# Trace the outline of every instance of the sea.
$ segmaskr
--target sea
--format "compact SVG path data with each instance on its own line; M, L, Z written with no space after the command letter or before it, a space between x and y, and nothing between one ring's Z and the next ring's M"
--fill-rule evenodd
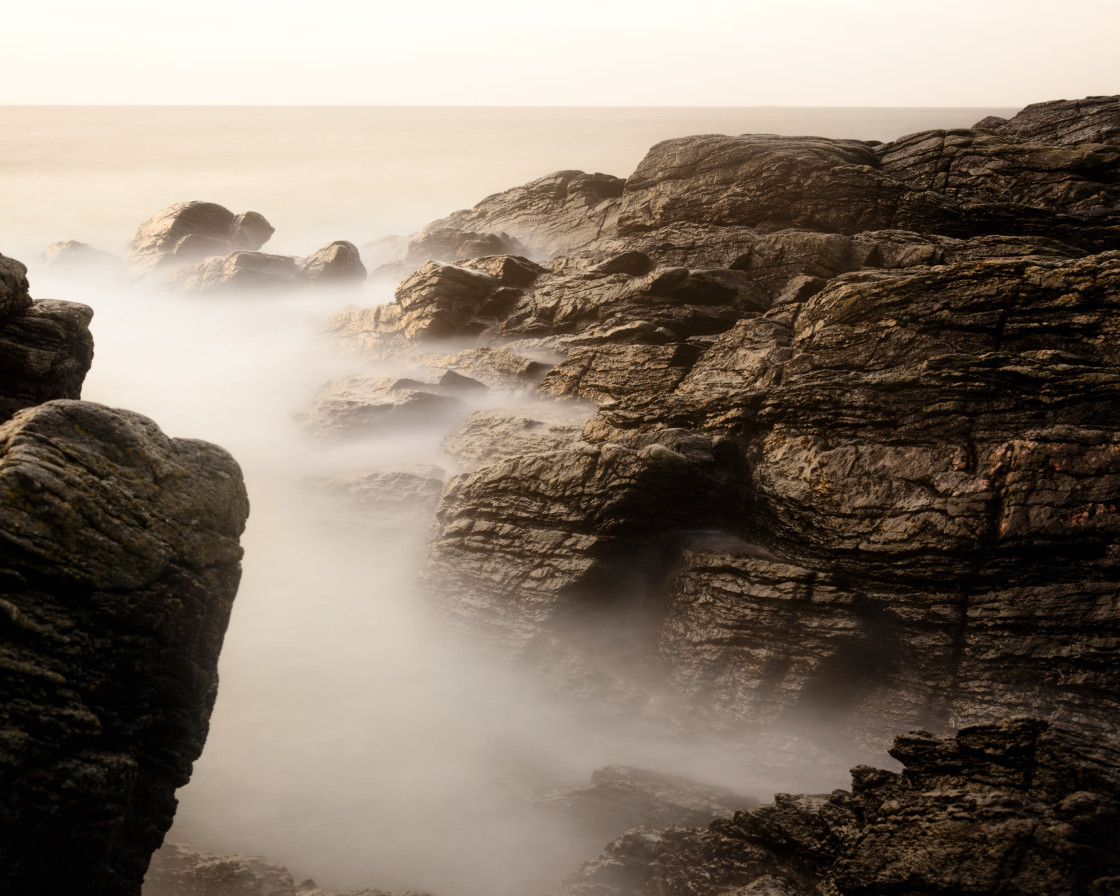
M258 854L326 887L408 888L448 896L528 896L552 891L562 875L598 851L534 800L550 792L588 784L593 769L610 764L632 765L714 783L765 800L776 791L820 791L847 784L844 770L856 761L885 764L889 757L857 756L824 737L781 762L781 746L769 745L764 769L757 749L663 718L637 722L609 708L573 704L457 633L444 631L414 588L427 531L422 520L371 521L319 484L332 476L428 463L456 472L439 448L445 429L393 433L339 446L320 443L292 419L326 379L373 368L332 351L317 335L324 318L341 309L393 301L393 282L377 277L351 292L313 291L196 297L176 295L158 284L87 274L74 277L42 263L42 252L55 241L76 240L119 254L142 222L173 202L198 199L262 213L276 229L265 251L303 256L338 238L363 246L386 235L404 235L494 193L563 168L628 176L655 142L692 134L772 133L888 141L923 129L967 127L987 115L1009 116L1018 110L997 108L581 108L0 106L0 252L28 265L32 295L91 304L96 354L82 397L147 415L172 436L208 439L232 451L244 470L253 511L244 537L244 573L220 662L221 683L208 741L167 839L222 854Z

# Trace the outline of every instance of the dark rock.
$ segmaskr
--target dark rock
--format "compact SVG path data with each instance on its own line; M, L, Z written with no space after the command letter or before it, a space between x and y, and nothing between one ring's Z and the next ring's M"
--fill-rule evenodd
M616 400L637 394L646 398L671 393L688 372L700 354L696 347L680 343L672 345L616 345L577 349L549 371L539 386L539 392L559 396L586 398L595 401Z
M25 268L21 262L0 255L0 423L10 419L16 411L54 399L80 398L82 385L93 359L93 341L88 328L94 312L87 306L75 303L31 298Z
M237 464L223 450L202 442L167 438L145 417L84 402L54 401L21 412L0 428L0 603L6 627L0 657L6 672L0 723L0 787L6 795L0 814L0 889L15 896L36 893L138 894L147 863L173 819L175 789L186 783L204 742L217 685L217 659L240 574L238 542L249 509Z
M346 241L334 241L303 259L298 266L298 275L300 279L317 283L352 283L364 281L367 273L356 246Z
M653 263L649 256L639 251L628 251L615 256L590 268L591 272L604 275L620 273L635 276L642 276L649 273L653 268Z
M472 209L460 211L428 225L419 237L443 230L505 234L519 241L526 248L513 254L551 256L584 246L595 240L612 224L624 183L622 179L602 174L588 174L577 171L560 171L526 184L486 198Z
M464 263L464 267L496 277L503 286L519 288L531 285L541 274L545 273L545 268L521 256L507 255L493 255L474 258Z
M237 250L257 251L275 231L259 213L251 212L235 215L223 206L211 202L191 201L170 206L142 224L125 254L125 265L136 274L147 274L159 268L171 266L180 267L211 256L228 254Z
M1036 142L1058 145L1101 144L1120 144L1120 96L1094 96L1072 101L1058 100L1029 105L1011 119L985 125L1003 135Z
M1120 870L1120 784L1115 743L1096 743L1076 733L1027 717L960 730L956 738L934 737L923 731L898 738L892 754L907 766L900 775L863 766L852 770L852 790L817 796L776 795L774 803L715 822L705 829L633 830L611 843L601 857L570 877L561 889L561 896L651 896L672 893L718 896L741 894L808 896L902 893L1036 894L1040 896L1087 896L1109 892Z

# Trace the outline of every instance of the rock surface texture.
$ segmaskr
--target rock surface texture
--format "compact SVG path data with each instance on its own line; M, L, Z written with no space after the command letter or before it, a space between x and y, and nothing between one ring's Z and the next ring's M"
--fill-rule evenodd
M239 469L227 452L203 442L169 439L146 417L76 400L92 357L89 308L74 303L31 300L21 263L0 256L0 422L0 510L0 815L0 892L14 896L43 893L138 894L147 863L173 819L176 788L185 783L204 742L217 685L217 659L240 573L238 540L249 508Z
M699 829L634 829L611 843L599 859L584 866L565 883L561 896L849 896L879 894L1021 894L1025 896L1087 896L1115 892L1120 866L1120 783L1115 742L1095 743L1078 734L1029 718L962 729L955 737L937 737L921 731L896 738L891 754L905 766L900 774L862 766L852 771L852 790L812 796L777 795L774 802Z
M722 731L801 730L812 720L859 749L881 749L895 732L917 726L940 732L1021 711L1084 731L1113 732L1118 717L1120 408L1120 97L1032 105L1009 121L986 120L973 129L917 133L887 144L770 135L688 137L657 144L626 182L566 172L493 196L430 227L509 233L547 261L503 256L424 266L401 284L394 304L336 315L324 330L354 353L377 359L502 352L552 365L537 394L597 404L577 440L533 439L528 421L492 418L510 437L460 450L472 467L447 481L436 516L423 578L448 616L566 685L612 679L647 707L674 706L673 716ZM626 630L628 649L604 641L604 632Z
M0 650L5 686L0 712L0 788L6 794L0 814L0 887L5 893L80 892L94 894L138 894L147 862L174 817L176 788L186 783L204 742L217 685L216 663L240 573L238 540L249 508L237 465L223 450L202 442L169 439L146 417L93 404L62 400L24 410L0 428L0 606L5 631Z
M17 411L52 399L80 397L82 384L93 359L93 342L88 328L94 312L89 307L78 303L50 300L33 300L30 295L25 266L19 261L0 255L0 422L7 420Z

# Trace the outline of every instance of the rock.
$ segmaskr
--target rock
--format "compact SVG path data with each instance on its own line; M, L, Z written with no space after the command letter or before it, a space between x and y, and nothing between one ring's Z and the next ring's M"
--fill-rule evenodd
M646 253L639 251L627 251L594 265L590 268L590 272L604 275L620 273L632 276L642 276L649 273L654 268L654 263Z
M297 884L287 869L258 856L238 855L227 856L203 852L183 844L166 843L155 855L144 886L144 896L423 896L412 892L392 892L380 890L350 890L343 893L321 889L311 879Z
M481 347L443 355L431 355L425 360L428 366L437 370L452 370L472 377L490 387L510 392L521 392L535 387L550 368L550 364L529 359L504 348Z
M505 233L482 232L430 225L425 230L407 241L399 255L380 265L375 273L380 276L391 275L401 277L408 276L429 261L448 262L460 262L486 256L514 256L525 255L528 251L522 243Z
M138 894L147 863L173 819L175 789L186 783L204 742L217 685L216 663L240 574L239 538L249 508L237 465L223 450L203 442L168 438L146 417L93 404L62 399L25 410L0 427L0 574L5 632L0 651L7 678L0 711L0 787L7 796L0 814L0 889L14 895L36 893Z
M287 288L295 285L300 272L295 258L252 251L239 251L228 255L211 257L202 262L184 267L173 274L169 281L172 287L182 293L205 293L233 288L254 290Z
M306 257L298 266L298 274L301 279L321 283L352 283L364 281L367 274L366 269L361 260L358 248L348 241L335 241Z
M1095 96L1073 101L1059 100L1029 105L1009 120L1000 120L987 125L1002 135L1042 143L1057 145L1104 144L1120 144L1120 96Z
M88 306L70 302L31 299L24 264L0 255L0 423L10 419L16 411L54 399L80 398L82 385L93 359L93 343L89 328L93 312Z
M548 257L584 246L594 241L612 224L624 183L622 179L603 174L590 174L570 170L557 172L504 192L488 197L471 209L459 211L426 226L418 239L443 230L469 232L502 233L517 240L524 248L514 253Z
M591 412L584 405L573 406L563 403L551 408L547 403L527 410L535 416L531 417L495 410L476 411L464 419L441 443L441 451L467 467L475 467L505 458L553 451L566 447L579 440L582 427Z
M62 270L78 275L86 275L106 277L118 276L122 273L122 260L112 253L95 248L85 243L73 240L54 243L47 247L42 256L43 263L55 269Z
M593 772L590 787L570 788L553 792L536 799L539 804L570 817L602 843L630 829L643 826L657 828L678 825L689 827L704 826L717 818L730 818L734 813L758 805L758 800L738 796L729 790L703 785L689 779L625 766L607 766Z
M672 828L658 832L639 827L612 842L601 857L567 879L560 896L639 896L683 892L704 896L739 894L790 894L949 893L1078 896L1108 892L1120 870L1120 794L1115 743L1096 743L1077 733L1030 718L1017 718L961 730L954 739L917 732L897 738L892 754L906 766L900 775L863 766L852 770L852 790L816 796L777 795L772 803L698 829Z
M238 250L257 251L275 231L259 213L251 212L235 215L223 206L211 202L192 201L174 204L163 210L141 225L125 254L125 264L134 274L143 275L168 266L180 267L211 256L225 255Z
M496 277L502 285L517 288L526 287L532 284L541 274L545 273L545 268L522 256L506 255L491 255L474 258L464 263L464 267Z
M319 438L326 439L351 438L375 434L397 428L444 421L466 410L464 403L455 395L461 388L406 379L381 378L354 375L336 378L322 385L316 392L310 410L292 415L298 423Z
M593 401L611 401L634 395L648 397L672 392L689 371L700 354L700 349L691 345L678 343L670 345L612 345L578 349L550 370L539 386L540 393L589 399Z

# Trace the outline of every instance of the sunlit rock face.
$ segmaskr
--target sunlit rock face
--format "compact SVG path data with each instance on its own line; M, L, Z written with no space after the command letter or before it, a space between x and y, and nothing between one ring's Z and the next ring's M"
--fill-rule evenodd
M140 225L125 254L125 265L133 275L145 275L157 270L184 266L212 256L224 255L237 250L258 251L268 240L275 230L262 215L256 212L234 213L220 204L195 200L173 204Z
M341 315L326 328L353 350L374 357L421 346L430 357L443 344L559 358L538 388L539 395L590 400L599 406L574 443L530 442L450 479L441 498L423 576L446 614L564 683L614 680L607 689L716 729L801 728L816 719L851 744L873 749L915 723L938 731L1024 710L1077 727L1106 731L1116 718L1117 515L1120 262L1114 133L1120 102L1082 101L1091 122L1073 123L1077 104L1043 104L1005 123L912 135L890 144L766 136L682 138L657 145L623 185L597 238L578 241L524 282L502 284L490 270L430 265L403 282L395 304ZM636 668L619 673L603 632L624 630ZM555 222L522 206L520 240L531 246L534 221L547 236ZM472 214L540 192L538 182L485 200Z

